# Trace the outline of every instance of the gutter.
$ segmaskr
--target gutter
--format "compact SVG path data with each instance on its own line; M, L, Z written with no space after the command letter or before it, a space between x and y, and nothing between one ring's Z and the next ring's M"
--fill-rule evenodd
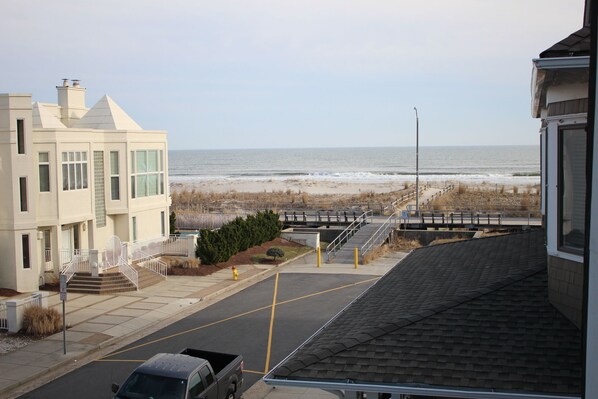
M577 57L563 57L545 58L541 58L533 59L532 61L535 67L540 70L566 69L585 68L589 68L590 62L590 56L579 56Z
M358 392L362 392L389 393L393 395L417 395L434 396L450 398L477 399L580 399L582 396L552 394L503 392L439 388L427 387L419 387L395 385L362 384L346 382L342 383L334 382L324 382L293 380L286 380L271 378L270 373L262 379L269 385L273 385L285 387L296 387L318 389L329 391L337 391L341 390L345 391L345 398L347 391Z

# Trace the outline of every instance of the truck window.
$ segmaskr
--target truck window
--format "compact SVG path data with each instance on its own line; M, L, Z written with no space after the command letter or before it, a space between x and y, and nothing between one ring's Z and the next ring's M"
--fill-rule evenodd
M214 379L213 375L210 370L207 366L204 366L200 371L202 376L206 383L206 386L210 386L214 381Z
M190 398L194 398L198 396L201 392L203 392L205 388L201 377L198 372L196 372L190 377L189 384L189 390L188 388L189 396Z
M127 398L166 397L170 398L183 399L185 395L185 390L186 380L165 377L154 375L135 372L127 379L115 398Z

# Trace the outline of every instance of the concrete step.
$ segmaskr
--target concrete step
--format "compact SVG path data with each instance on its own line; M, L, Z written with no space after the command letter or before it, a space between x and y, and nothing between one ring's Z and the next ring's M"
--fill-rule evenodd
M89 273L76 273L68 284L68 292L92 294L106 294L131 291L136 291L135 286L123 275L119 272L101 273L98 277L94 277ZM164 281L165 277L141 266L133 265L138 273L138 280L139 290L156 284L162 281Z
M97 277L93 277L88 273L76 273L68 284L68 292L76 293L95 294L107 294L121 292L133 291L136 289L134 285L120 273L110 273L102 274Z

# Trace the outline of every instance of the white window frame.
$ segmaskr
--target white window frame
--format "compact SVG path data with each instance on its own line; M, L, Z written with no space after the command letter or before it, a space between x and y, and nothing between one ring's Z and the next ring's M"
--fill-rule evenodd
M547 117L546 140L546 146L545 150L547 159L546 182L546 222L547 254L556 257L580 263L583 263L583 255L575 254L559 249L559 208L560 204L558 184L559 174L559 128L562 126L586 125L587 121L586 113L562 116Z
M88 157L86 151L64 151L62 154L62 187L63 191L85 190L89 188L88 167Z
M165 190L164 185L165 174L164 171L164 154L163 150L153 149L135 150L131 151L131 198L140 198L164 195ZM154 168L150 168L150 159L149 155L155 153L157 158L155 163ZM152 193L153 184L151 184L152 180L155 184L155 191ZM142 168L140 161L145 158Z
M119 151L109 151L110 181L111 200L115 201L120 200L120 176L119 172L120 168L119 159ZM113 164L113 156L115 156L115 164ZM116 187L116 190L113 189ZM115 166L115 168L112 167Z
M39 185L39 189L40 193L47 192L51 192L50 177L50 171L49 152L38 152L38 163ZM47 176L47 190L42 189L42 180ZM42 155L45 155L46 160L42 160Z

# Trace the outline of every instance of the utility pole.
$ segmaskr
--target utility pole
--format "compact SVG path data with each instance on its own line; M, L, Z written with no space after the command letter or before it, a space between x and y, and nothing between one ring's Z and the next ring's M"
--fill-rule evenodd
M419 158L419 125L418 112L416 107L414 107L415 112L416 116L416 216L419 216Z

